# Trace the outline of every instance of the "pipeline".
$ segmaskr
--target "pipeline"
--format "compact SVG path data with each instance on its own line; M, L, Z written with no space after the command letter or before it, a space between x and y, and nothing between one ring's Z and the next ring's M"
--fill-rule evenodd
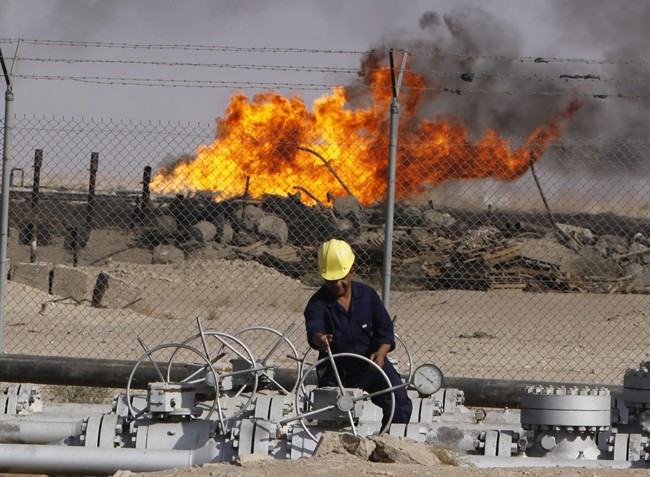
M136 362L125 360L117 360L7 354L0 356L0 375L5 382L23 382L27 375L30 383L117 388L124 388ZM529 386L557 386L578 387L587 385L583 383L562 383L542 381L528 381L493 379L453 377L444 377L444 386L465 390L465 404L474 407L510 408L515 409L520 407L523 389ZM159 379L154 366L149 363L143 363L137 370L131 385L133 389L146 389L148 384ZM296 381L297 373L296 369L280 368L275 371L276 380L284 386L290 388L292 383ZM172 367L171 380L182 381L189 373L185 366L177 364ZM623 387L615 385L597 385L608 389L614 398L622 395ZM308 380L305 384L316 384Z
M217 457L218 449L208 446L195 450L162 450L119 448L99 448L6 444L0 444L0 472L15 473L86 475L111 475L120 470L128 469L133 472L147 472L178 468L186 468L211 462Z
M10 385L0 397L0 412L8 415L0 420L0 472L93 475L109 475L121 470L144 472L231 461L253 453L280 459L297 459L313 456L320 439L328 432L349 432L361 438L384 433L455 450L466 465L490 467L566 466L628 468L648 468L650 460L650 362L641 363L638 369L627 369L621 386L444 377L441 370L429 362L414 368L410 359L402 381L414 406L410 423L382 424L382 411L371 399L393 388L369 394L354 388L316 386L314 370L328 358L337 370L332 354L306 367L309 351L301 358L284 333L264 327L252 327L234 335L211 331L206 333L199 322L199 333L180 344L171 343L148 348L138 362L18 355L0 355L0 375L3 381L21 383L28 375L30 383L125 388L125 392L115 396L110 410L57 409L43 414L44 406L37 389L30 384ZM244 331L274 333L276 342L259 362L239 338ZM274 367L271 356L282 343L288 349L297 369ZM180 350L191 352L198 364L175 360ZM208 354L207 338L220 343L214 357Z
M83 422L81 419L70 420L66 422L59 419L53 419L48 416L47 420L35 421L31 419L19 419L24 416L13 416L11 421L4 419L0 420L0 443L17 444L54 444L65 441L71 437L77 437L82 434Z

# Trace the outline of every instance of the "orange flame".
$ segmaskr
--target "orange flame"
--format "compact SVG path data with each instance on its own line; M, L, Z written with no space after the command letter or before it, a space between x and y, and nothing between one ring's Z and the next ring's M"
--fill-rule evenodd
M340 196L350 192L365 205L385 199L389 148L389 112L391 96L389 69L384 67L373 74L371 80L372 103L369 107L350 110L344 87L335 87L332 93L314 100L312 113L300 97L285 97L275 92L258 93L250 100L242 93L233 95L223 117L217 120L216 138L211 144L198 147L195 158L182 159L158 172L150 183L152 190L159 193L194 193L208 191L215 193L220 200L247 193L256 199L268 194L285 195L300 187L318 200L325 200L328 193ZM559 137L564 124L580 106L577 101L571 101L566 110L533 132L521 147L512 149L510 139L501 138L493 129L486 130L478 140L471 141L467 128L456 119L421 119L415 115L427 92L421 77L407 70L404 76L400 105L399 144L397 152L396 197L403 198L418 196L426 185L437 185L447 180L460 179L496 178L507 181L517 179L530 168L531 162L540 158L548 146Z

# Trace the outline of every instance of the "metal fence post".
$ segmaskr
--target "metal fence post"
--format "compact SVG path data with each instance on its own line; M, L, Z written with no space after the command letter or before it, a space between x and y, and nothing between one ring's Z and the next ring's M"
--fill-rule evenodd
M99 153L95 152L91 152L91 160L88 192L87 201L86 229L90 234L93 224L96 201L96 182L98 167Z
M385 232L383 266L382 301L385 308L389 311L391 278L392 258L393 222L394 216L396 161L396 157L398 130L399 112L398 96L403 73L405 67L407 56L405 50L399 76L399 78L395 79L395 74L393 56L393 50L391 49L390 54L391 76L393 97L390 108L390 134L388 168L387 193L385 215Z
M0 211L0 353L4 352L3 345L3 336L5 293L7 274L7 256L9 200L11 161L12 117L12 113L14 97L11 81L17 57L21 42L19 41L12 64L12 69L10 73L7 70L1 50L0 53L0 60L7 87L5 95L5 105L2 176L2 185Z
M34 173L31 198L30 201L31 219L30 234L31 234L30 241L31 245L30 250L30 263L34 263L36 260L37 236L37 227L35 218L38 206L40 189L40 177L43 158L43 149L36 149L34 159Z

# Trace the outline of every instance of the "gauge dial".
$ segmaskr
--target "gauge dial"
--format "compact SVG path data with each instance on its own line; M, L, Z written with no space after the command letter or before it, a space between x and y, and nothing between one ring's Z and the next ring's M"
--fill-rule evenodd
M416 368L413 373L412 382L413 385L418 392L423 395L431 395L437 392L442 387L443 379L442 371L436 366L432 364L423 364Z

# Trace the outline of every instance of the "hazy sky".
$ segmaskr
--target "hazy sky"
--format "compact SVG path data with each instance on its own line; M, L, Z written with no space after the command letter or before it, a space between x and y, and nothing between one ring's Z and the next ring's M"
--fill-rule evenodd
M447 14L454 11L461 17L470 18L471 14L458 14L468 5L488 14L471 27L481 43L473 47L480 54L601 59L616 43L635 37L638 46L650 46L650 0L567 0L383 1L379 0L307 1L107 0L0 0L0 37L7 39L63 40L144 44L212 45L242 47L310 48L322 50L365 51L377 45L404 49L420 38L428 39L422 20L424 13ZM141 119L196 121L211 121L221 115L233 88L185 88L97 85L69 81L16 79L14 83L14 113ZM24 61L17 64L15 74L169 78L169 70L123 65L77 65ZM228 63L287 64L287 59L279 54L262 55L183 51L176 52L173 61ZM71 55L78 58L105 58L106 49L79 48L72 49L23 45L19 56L33 58ZM206 72L176 68L177 77L235 78L232 71L214 70ZM329 66L359 67L359 55L331 55L322 60ZM238 81L269 81L265 71L238 72ZM121 50L135 61L157 58L157 52ZM319 61L316 55L304 55L290 60L292 64L312 64ZM332 75L320 78L310 75L308 82L334 85ZM286 72L270 81L294 82L298 75ZM3 43L2 47L7 63L14 53L15 45ZM308 100L324 91L307 91L303 94ZM648 59L648 51L625 51ZM490 37L502 38L490 46Z
M148 44L311 49L358 53L304 53L300 54L180 50L167 51L136 49L48 46L23 43L16 68L14 114L210 123L222 115L233 91L243 88L249 96L261 90L257 85L246 89L244 83L273 83L283 95L298 94L310 105L313 99L329 92L327 86L352 84L366 52L372 48L387 49L432 50L478 56L471 60L420 60L421 69L451 72L468 70L498 74L501 78L468 84L456 78L443 81L443 85L507 91L554 90L565 87L556 80L562 74L601 74L616 80L589 85L589 93L607 93L611 98L605 102L588 98L572 126L575 134L626 135L647 138L649 124L648 99L610 99L617 94L649 95L648 66L650 51L650 0L526 0L384 1L380 0L304 1L245 0L237 1L177 0L0 0L0 38ZM568 100L567 95L547 98L530 95L446 95L422 110L425 115L452 112L478 130L489 127L522 135L545 121L554 110L562 109ZM99 85L86 82L23 78L19 75L164 79L238 82L241 86L195 88L181 87ZM251 65L282 65L353 69L347 74L318 71L305 72L143 65L146 61ZM603 60L642 60L632 64L599 65L556 61L520 71L523 62L490 63L485 56ZM128 60L135 63L51 63L36 59L65 58L93 60ZM522 84L511 80L524 74L552 79ZM15 50L15 43L0 43L9 66ZM287 83L315 84L321 87L294 90L280 87Z

